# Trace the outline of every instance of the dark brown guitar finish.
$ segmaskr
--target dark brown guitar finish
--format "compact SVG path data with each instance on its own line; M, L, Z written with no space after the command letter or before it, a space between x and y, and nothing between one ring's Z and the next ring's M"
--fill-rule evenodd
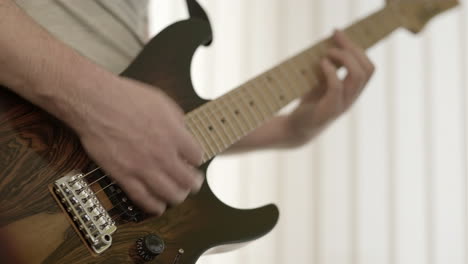
M278 210L273 204L255 210L240 210L229 207L217 199L206 183L200 193L191 197L179 206L169 210L161 217L148 219L138 223L129 223L119 226L113 237L113 243L110 249L98 256L91 254L72 227L68 219L49 191L49 185L66 173L74 169L86 172L86 168L91 162L81 147L75 134L53 117L3 88L0 92L0 233L8 238L8 246L23 263L143 263L142 259L136 255L135 244L137 239L151 233L157 234L165 241L166 251L150 263L167 264L194 264L203 252L215 246L249 241L264 235L275 226L278 216ZM190 66L193 54L198 47L210 39L210 31L209 22L192 18L173 25L154 38L122 75L160 87L176 101L187 112L203 104L205 100L199 98L193 89L190 76ZM177 261L175 258L181 248L184 252ZM201 168L206 171L208 163Z

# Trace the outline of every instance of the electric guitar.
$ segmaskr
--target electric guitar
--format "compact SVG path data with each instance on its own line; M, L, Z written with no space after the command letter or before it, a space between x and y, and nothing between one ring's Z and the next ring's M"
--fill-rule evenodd
M276 224L279 214L274 204L251 210L242 210L229 207L216 198L206 182L200 192L156 218L147 215L136 207L96 164L88 158L75 134L57 119L2 87L0 91L0 234L18 263L129 263L194 264L202 254L215 247L226 245L235 245L256 239L268 233ZM191 18L171 25L150 41L122 75L161 88L184 109L186 126L204 150L202 170L206 171L211 160L271 117L286 104L310 91L319 89L321 80L319 62L327 50L334 45L330 39L326 39L290 58L237 88L212 101L203 100L194 92L190 76L190 66L193 54L200 45L211 42L211 28L206 15L198 4L190 5ZM362 48L367 49L400 27L406 28L416 33L434 16L457 5L457 0L407 0L389 5L348 27L345 33Z

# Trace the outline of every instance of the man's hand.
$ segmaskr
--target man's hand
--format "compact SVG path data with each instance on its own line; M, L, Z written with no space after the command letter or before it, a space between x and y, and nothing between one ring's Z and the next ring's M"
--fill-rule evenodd
M310 141L339 116L349 109L358 97L374 72L374 67L362 49L356 45L341 31L336 31L332 37L338 46L329 50L327 55L321 62L321 68L325 77L323 90L326 90L321 97L317 97L317 93L312 91L301 99L301 103L291 114L284 116L279 116L274 118L234 145L230 150L231 153L247 151L265 148L289 148L303 145ZM347 76L342 81L337 77L337 65L343 65L347 72Z
M182 202L190 192L198 191L203 181L203 177L197 169L202 159L202 151L184 126L183 113L175 103L157 88L117 76L93 63L54 38L37 24L10 0L0 0L0 65L5 65L0 72L0 83L60 119L76 131L89 155L118 183L132 200L148 212L155 214L163 214L167 204L176 204Z
M167 205L176 205L185 200L189 193L198 191L203 183L204 178L196 167L200 165L202 160L202 150L195 141L184 126L184 115L181 109L169 98L154 87L150 87L139 82L119 77L111 77L112 81L104 83L111 89L105 89L105 93L91 91L90 95L95 96L98 100L91 99L86 102L81 102L87 109L83 125L74 126L85 148L89 154L118 184L132 200L148 212L159 215L165 211Z
M320 132L330 123L343 113L348 110L358 97L374 72L374 67L372 63L362 50L356 45L341 31L336 31L333 37L338 47L329 50L326 58L321 61L321 67L325 77L325 83L326 93L320 98L315 98L313 92L303 97L300 104L296 110L287 117L292 137L302 144L307 142ZM344 80L340 80L337 75L337 67L334 65L343 65L347 71L347 75Z

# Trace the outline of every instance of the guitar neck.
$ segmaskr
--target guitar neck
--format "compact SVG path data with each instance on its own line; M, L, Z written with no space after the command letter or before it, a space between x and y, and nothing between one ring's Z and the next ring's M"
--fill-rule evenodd
M207 161L223 151L272 117L282 108L292 101L314 90L319 92L321 79L320 61L325 55L329 48L336 46L332 40L328 38L323 40L311 47L288 59L277 66L250 80L246 83L216 99L205 104L189 113L185 116L186 126L202 147L204 151L203 162ZM361 47L366 50L401 26L398 13L388 6L353 24L345 29L346 35Z

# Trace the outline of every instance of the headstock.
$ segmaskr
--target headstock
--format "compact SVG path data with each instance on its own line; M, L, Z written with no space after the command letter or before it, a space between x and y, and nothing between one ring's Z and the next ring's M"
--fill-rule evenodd
M419 33L430 20L437 15L458 5L458 0L397 0L395 1L388 1L388 7L394 9L396 15L400 16L401 22L403 27L414 33Z

